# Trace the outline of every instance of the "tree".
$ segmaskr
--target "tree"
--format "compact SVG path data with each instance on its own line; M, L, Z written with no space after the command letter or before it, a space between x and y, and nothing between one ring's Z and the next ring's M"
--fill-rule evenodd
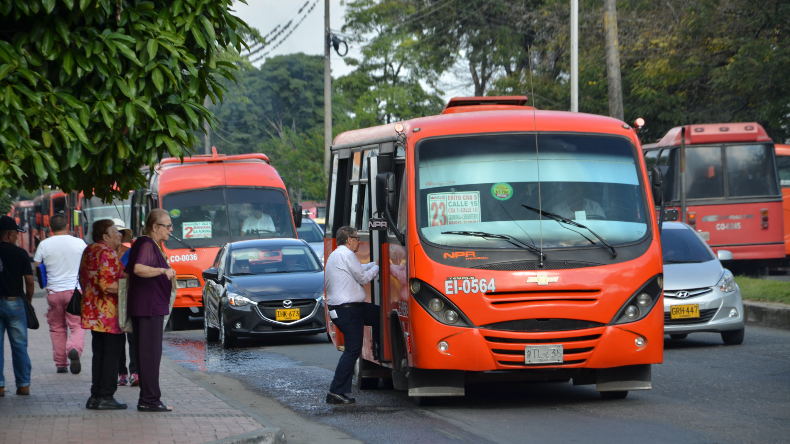
M221 50L230 46L238 52L246 45L240 36L247 24L231 14L232 0L23 0L0 0L0 84L4 99L0 102L0 189L9 187L35 189L48 184L66 191L77 190L107 199L144 185L141 166L152 166L165 155L184 158L198 142L196 134L204 118L215 120L209 110L203 106L203 98L209 96L214 104L222 100L224 94L220 78L233 79L234 64L217 58Z

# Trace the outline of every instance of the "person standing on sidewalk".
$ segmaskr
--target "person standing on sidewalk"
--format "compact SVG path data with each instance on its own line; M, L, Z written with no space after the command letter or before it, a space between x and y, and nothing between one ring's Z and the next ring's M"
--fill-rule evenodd
M86 245L83 240L69 235L65 216L59 214L50 217L50 227L53 236L44 240L39 245L34 256L35 267L42 263L45 265L47 281L47 295L48 307L47 316L53 348L53 356L56 366L57 373L67 373L67 356L70 363L69 368L72 374L78 374L81 370L80 357L84 347L85 330L81 326L81 321L79 316L66 313L65 309L78 285L80 261Z
M91 395L86 404L86 408L99 410L126 409L127 405L116 401L113 396L117 389L116 380L120 358L124 343L124 336L118 321L118 296L119 282L124 273L124 269L115 251L121 240L121 236L111 219L103 219L92 223L92 238L94 242L85 249L82 256L80 268L80 284L83 290L82 307L82 328L92 330L92 378Z
M118 386L139 386L139 376L138 376L134 337L132 333L125 333L126 340L129 344L129 365L127 369L126 360L125 343L122 351L119 364ZM131 229L125 227L125 223L121 219L113 218L112 220L122 235L121 242L116 249L116 253L124 267L126 269L128 262L130 247L125 244L132 244L133 238L133 234Z
M147 216L145 224L145 235L137 238L130 251L128 266L129 281L128 296L128 312L132 319L134 337L136 344L140 381L140 394L137 409L144 412L168 412L173 410L162 403L159 382L159 371L162 353L164 318L170 311L170 298L175 282L176 273L169 265L160 244L167 241L173 229L169 213L161 209L153 209Z
M4 332L7 331L12 352L13 368L17 390L16 395L29 395L31 378L31 363L27 349L28 344L27 319L23 297L27 297L32 302L34 290L34 278L29 256L25 250L17 246L18 232L24 232L10 216L1 216L0 221L0 293L0 397L4 396L5 392L4 363ZM26 288L23 293L23 281Z
M361 264L355 254L359 248L359 236L355 229L346 225L338 229L337 236L338 247L332 252L327 261L325 269L325 282L329 314L337 328L345 335L345 349L339 360L333 380L325 401L330 404L352 404L356 400L345 395L351 392L352 378L355 364L361 353L363 341L365 325L372 326L374 343L378 341L380 324L379 306L364 301L368 298L362 286L372 281L379 271L377 263Z

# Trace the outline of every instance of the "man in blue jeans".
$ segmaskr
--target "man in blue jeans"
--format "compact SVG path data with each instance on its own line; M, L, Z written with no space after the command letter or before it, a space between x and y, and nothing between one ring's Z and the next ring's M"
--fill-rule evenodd
M24 297L32 301L34 289L34 281L30 258L27 252L16 245L19 232L24 232L11 217L4 216L0 218L0 261L2 265L0 273L0 397L5 396L4 359L4 335L7 330L12 352L13 367L17 391L16 395L29 395L29 389L31 377L31 363L27 350L27 319L25 310ZM23 292L23 281L25 288Z

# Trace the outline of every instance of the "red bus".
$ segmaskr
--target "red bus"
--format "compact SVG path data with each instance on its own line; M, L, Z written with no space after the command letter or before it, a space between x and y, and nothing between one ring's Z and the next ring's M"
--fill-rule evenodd
M776 144L775 148L777 167L783 202L784 234L785 252L786 257L785 266L787 265L787 259L790 258L790 145Z
M735 260L731 267L740 272L756 272L767 276L768 267L779 265L785 256L782 197L777 178L774 145L767 133L757 122L689 125L673 128L657 143L643 146L648 169L657 164L662 171L664 179L664 198L670 211L677 211L678 218L683 220L681 207L684 196L686 201L686 222L696 229L714 251L724 249L732 252ZM681 187L681 145L685 145L685 161L686 167L685 188Z
M264 154L220 155L214 150L213 155L198 155L182 160L175 158L163 159L149 174L149 185L147 189L134 191L132 199L131 226L136 237L142 234L146 214L153 208L162 208L169 212L173 226L173 231L163 250L177 273L178 293L170 319L170 328L178 330L186 326L189 316L203 316L203 282L202 271L211 267L224 244L237 240L273 237L297 238L296 229L301 223L301 208L297 206L291 209L283 181ZM245 225L248 219L255 217L258 211L271 220L274 230L252 230ZM219 326L218 319L205 319L209 326Z
M23 233L19 235L18 245L25 250L32 256L34 253L34 248L30 246L34 244L34 234L31 228L31 220L35 220L34 203L32 200L26 200L24 201L19 201L15 203L9 213L9 216L13 217L19 226L26 229L28 233Z
M357 229L360 237L359 260L363 263L375 261L381 265L381 274L365 287L369 301L381 307L380 359L373 356L371 329L367 327L356 380L361 389L375 388L380 381L406 391L419 403L431 396L464 396L466 382L492 380L572 380L575 385L594 384L604 398L623 398L629 391L651 389L651 365L663 361L662 259L653 199L637 134L629 125L612 118L587 114L538 110L525 106L526 96L453 98L440 115L341 133L333 142L328 196L325 258L336 248L336 230L347 224ZM342 350L343 338L327 314L328 333L337 347Z

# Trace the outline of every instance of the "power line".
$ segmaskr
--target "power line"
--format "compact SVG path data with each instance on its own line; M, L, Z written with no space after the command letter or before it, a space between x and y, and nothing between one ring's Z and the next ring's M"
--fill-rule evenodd
M250 53L249 55L259 51L262 49L255 46L261 45L265 46L268 44L266 40L269 36L273 36L272 39L273 40L285 30L292 23L294 18L300 14L308 4L310 0L306 0L302 6L298 8L296 7L289 12L285 17L291 17L283 27L285 20L277 25L268 33L262 37L262 41L256 42L257 43L250 48ZM282 25L283 29L280 29Z
M302 17L285 36L280 39L276 44L263 54L250 62L254 63L264 58L278 47L290 37L293 33L305 19L313 10L316 6L319 0L315 0L310 7ZM301 11L305 8L301 8L300 11ZM269 44L267 41L267 43L265 46ZM255 51L258 52L260 49ZM274 42L274 39L271 41Z

